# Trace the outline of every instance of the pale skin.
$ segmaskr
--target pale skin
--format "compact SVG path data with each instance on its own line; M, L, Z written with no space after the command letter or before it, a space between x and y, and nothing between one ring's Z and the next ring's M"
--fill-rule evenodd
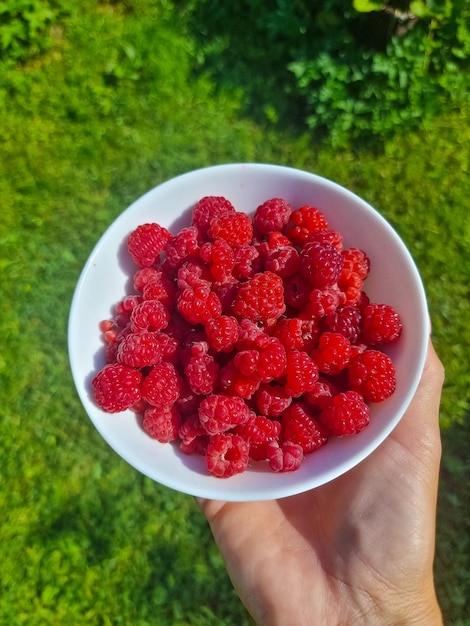
M434 587L433 566L435 548L436 506L441 447L438 419L440 398L444 377L443 368L430 341L426 364L419 387L408 410L390 436L367 459L343 476L321 487L297 496L266 502L231 503L209 500L198 500L208 520L234 586L243 602L259 626L399 626L437 626L443 623Z

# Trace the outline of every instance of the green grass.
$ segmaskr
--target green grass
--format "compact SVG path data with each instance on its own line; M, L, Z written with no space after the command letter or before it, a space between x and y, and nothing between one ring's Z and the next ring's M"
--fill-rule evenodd
M0 65L0 288L3 302L0 323L1 480L0 491L2 562L0 566L0 624L51 625L243 625L252 623L235 595L206 526L192 500L144 479L115 455L100 438L81 408L69 371L66 338L69 307L78 275L98 236L131 201L161 181L194 168L223 162L264 161L304 168L336 180L368 199L391 221L410 248L422 273L429 299L436 345L448 371L442 413L445 447L439 511L437 574L439 594L449 625L469 625L470 569L469 528L464 504L468 501L469 387L469 277L468 172L470 137L468 110L442 116L425 133L400 135L381 152L334 152L317 144L312 136L262 127L242 114L243 94L215 86L206 75L193 73L198 52L180 13L168 1L69 2L67 15L54 27L50 49L19 66Z

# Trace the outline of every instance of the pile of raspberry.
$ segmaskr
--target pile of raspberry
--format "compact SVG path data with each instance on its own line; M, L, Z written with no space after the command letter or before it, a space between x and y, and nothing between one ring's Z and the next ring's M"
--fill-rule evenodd
M258 207L253 216L237 210L225 197L205 196L193 207L191 224L175 235L156 223L141 224L128 237L128 251L137 267L133 280L134 292L116 304L112 318L101 322L107 363L92 380L96 403L107 413L133 409L140 416L142 428L149 436L163 443L174 442L184 453L203 455L209 474L224 478L245 471L251 461L262 462L274 472L295 471L304 457L325 445L331 437L350 436L363 430L369 423L370 405L390 398L396 387L395 367L383 347L399 339L403 327L398 313L389 305L370 301L362 287L371 267L365 251L343 245L343 234L330 228L324 214L314 206L306 205L294 208L281 198L271 198Z

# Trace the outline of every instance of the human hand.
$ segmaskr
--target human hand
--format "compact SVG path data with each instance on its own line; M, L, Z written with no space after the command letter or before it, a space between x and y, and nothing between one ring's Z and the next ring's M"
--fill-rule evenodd
M299 495L273 501L240 503L198 500L208 520L232 581L242 601L259 625L300 626L368 625L432 625L443 624L433 582L436 506L441 446L438 419L440 397L444 376L443 369L430 341L426 364L417 392L405 415L388 438L364 461L344 475L321 487Z

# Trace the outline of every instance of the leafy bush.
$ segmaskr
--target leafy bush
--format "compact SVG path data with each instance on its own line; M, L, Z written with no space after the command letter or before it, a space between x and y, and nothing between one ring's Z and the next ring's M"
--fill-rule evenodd
M66 11L66 0L2 0L0 7L0 60L18 62L45 51L50 47L52 41L50 28Z
M261 103L261 109L273 120L293 111L302 116L306 124L319 135L327 136L334 145L344 146L351 140L384 139L404 128L423 127L424 122L440 113L444 106L458 107L468 99L470 56L470 8L466 0L443 0L431 3L418 0L411 3L397 1L394 6L371 0L356 0L353 5L345 0L327 0L321 4L260 0L235 3L199 0L193 8L201 34L204 65L225 82L228 74L251 91L251 99ZM271 110L277 105L276 89L289 96L297 108Z

